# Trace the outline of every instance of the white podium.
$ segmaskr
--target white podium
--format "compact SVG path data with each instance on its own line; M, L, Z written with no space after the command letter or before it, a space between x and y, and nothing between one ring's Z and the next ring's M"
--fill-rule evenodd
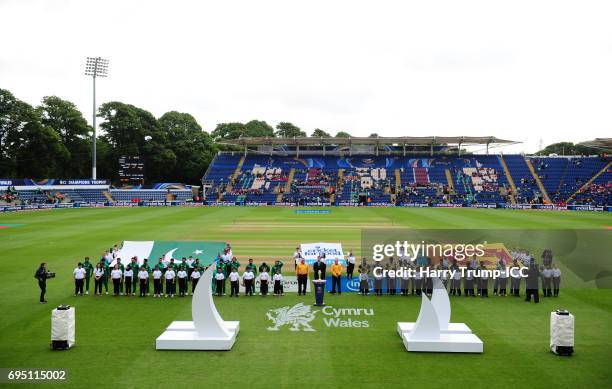
M230 350L235 342L239 329L239 321L226 322L220 316L214 304L211 286L214 266L210 266L204 273L195 290L192 300L192 315L193 321L174 321L167 328L156 340L156 350Z
M438 278L433 278L434 288L431 301L426 295L422 293L422 302L417 322L397 322L397 330L401 337L407 351L422 352L450 352L483 353L483 343L477 336L473 334L468 326L463 323L450 323L451 310L450 303L446 289Z

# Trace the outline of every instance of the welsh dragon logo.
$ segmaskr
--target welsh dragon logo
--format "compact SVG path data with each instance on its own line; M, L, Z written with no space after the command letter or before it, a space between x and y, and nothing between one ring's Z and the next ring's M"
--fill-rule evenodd
M304 305L303 303L299 303L291 307L287 306L270 310L266 314L267 318L273 322L274 326L266 328L270 331L278 331L283 325L290 325L289 331L300 331L300 327L304 331L317 331L311 327L310 322L315 319L315 315L317 311L312 311L310 306Z

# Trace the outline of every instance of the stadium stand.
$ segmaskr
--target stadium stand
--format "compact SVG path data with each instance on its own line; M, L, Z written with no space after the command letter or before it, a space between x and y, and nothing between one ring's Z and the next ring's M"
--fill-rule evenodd
M507 155L503 157L518 193L513 193L500 156L496 155L437 155L424 157L420 155L392 156L361 155L347 156L311 155L300 157L249 154L245 157L220 154L214 161L203 180L214 183L208 193L215 199L221 199L230 203L301 204L328 203L339 205L435 204L439 203L460 204L494 204L511 202L510 194L515 194L517 202L525 204L546 202L537 180L539 179L555 204L563 204L590 179L608 164L608 159L597 157L526 157L519 155ZM610 170L599 175L589 186L577 193L573 201L580 204L609 205ZM239 161L243 161L239 174L232 178L233 173L237 171ZM532 164L538 177L534 177L527 163Z

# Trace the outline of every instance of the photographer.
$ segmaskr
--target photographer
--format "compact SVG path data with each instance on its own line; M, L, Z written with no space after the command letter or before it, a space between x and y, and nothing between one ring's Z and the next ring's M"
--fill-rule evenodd
M38 280L39 287L41 291L40 296L40 303L43 304L48 302L44 299L46 291L46 279L55 277L55 273L47 272L46 267L46 263L42 262L40 266L36 272L34 277Z

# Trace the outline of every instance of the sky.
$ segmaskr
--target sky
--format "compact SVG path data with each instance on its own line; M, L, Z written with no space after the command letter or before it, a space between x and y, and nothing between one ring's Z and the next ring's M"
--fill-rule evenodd
M209 133L220 122L264 120L274 126L281 121L290 121L310 134L317 127L329 132L346 131L357 137L377 133L381 136L491 136L522 143L494 150L507 153L534 152L544 145L560 141L579 142L612 135L612 1L456 1L276 1L264 0L250 1L0 0L0 86L34 106L46 95L56 95L74 102L91 123L92 109L92 82L84 73L86 56L101 56L110 60L109 77L97 81L97 102L120 101L144 108L158 117L170 110L191 113Z

